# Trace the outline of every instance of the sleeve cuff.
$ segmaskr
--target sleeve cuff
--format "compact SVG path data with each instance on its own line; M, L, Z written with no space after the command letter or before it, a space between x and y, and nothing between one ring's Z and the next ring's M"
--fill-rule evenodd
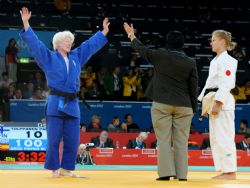
M34 32L33 31L31 28L30 26L26 32L24 28L21 29L19 35L22 36L26 35L26 33Z
M97 35L104 39L106 43L108 41L106 36L99 30L96 34Z

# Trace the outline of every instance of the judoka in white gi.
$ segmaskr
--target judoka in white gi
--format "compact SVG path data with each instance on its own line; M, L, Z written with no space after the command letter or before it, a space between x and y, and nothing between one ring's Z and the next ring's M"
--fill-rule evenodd
M70 172L75 169L75 164L79 142L80 118L80 113L77 95L80 86L79 79L81 68L90 58L94 54L104 46L107 42L106 36L109 30L108 26L109 24L107 17L103 20L103 32L99 31L88 40L84 42L78 47L72 50L71 51L72 44L74 40L74 36L71 32L67 31L56 33L53 38L53 46L55 51L49 50L37 37L29 25L29 20L31 16L31 12L24 6L21 11L20 11L23 23L24 29L21 29L20 36L27 46L30 53L35 59L40 68L44 71L48 85L50 89L50 93L48 97L46 108L47 143L45 168L53 171L52 177L68 176L75 177L81 177ZM62 161L59 160L59 145L62 138L64 142Z
M209 114L210 141L211 147L214 163L216 170L222 172L220 175L213 177L215 179L236 179L237 164L236 153L236 149L234 140L235 136L235 125L234 120L235 116L234 112L235 108L235 101L232 94L229 92L235 87L236 77L237 63L238 63L236 59L231 56L226 52L235 49L236 43L232 42L232 38L231 33L223 30L217 30L212 33L212 39L211 43L212 51L216 53L216 57L210 62L209 75L206 82L205 86L202 91L198 98L199 101L202 101L202 115Z

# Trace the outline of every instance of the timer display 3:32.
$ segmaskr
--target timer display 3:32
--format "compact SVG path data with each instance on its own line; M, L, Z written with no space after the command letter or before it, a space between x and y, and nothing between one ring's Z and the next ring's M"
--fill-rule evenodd
M13 151L7 150L9 151L1 151L0 157L0 161L13 162L45 162L46 152L44 151Z
M23 162L45 162L46 153L45 152L37 151L28 152L20 151L22 152L17 152L17 156L16 161Z

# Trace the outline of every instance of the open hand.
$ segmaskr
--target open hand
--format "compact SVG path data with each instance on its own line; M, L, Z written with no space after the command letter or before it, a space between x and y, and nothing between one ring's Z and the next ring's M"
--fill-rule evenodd
M27 7L23 7L20 11L21 17L23 22L28 22L31 16L31 11L29 11Z
M109 31L109 26L110 22L109 22L108 18L105 18L103 21L103 31L102 31L105 36L106 36Z
M129 24L125 22L124 24L124 28L127 34L132 33L134 34L134 31L133 24L129 25Z
M218 103L215 103L212 109L211 114L214 115L218 115L222 108L222 105Z
M23 7L20 11L21 16L23 23L25 31L26 29L26 32L29 26L29 20L31 16L31 11L29 11L27 7Z

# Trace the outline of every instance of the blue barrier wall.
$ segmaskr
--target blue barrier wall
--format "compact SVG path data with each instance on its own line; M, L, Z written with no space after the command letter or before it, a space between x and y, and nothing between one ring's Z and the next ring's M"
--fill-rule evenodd
M17 42L18 46L19 46L20 50L18 54L19 57L30 57L30 55L27 49L27 47L24 43L19 36L19 31L20 33L21 27L20 30L0 30L0 56L5 56L5 49L7 46L10 38L14 38ZM51 42L55 32L49 31L35 31L35 32L40 40L49 48L51 47Z
M131 113L133 116L134 122L138 124L143 129L151 130L150 129L152 125L150 114L151 102L106 102L88 101L92 109L88 109L82 102L79 103L81 112L81 122L84 122L85 124L89 124L92 115L97 114L101 116L101 124L105 129L111 120L113 116L118 116L123 122L125 113ZM10 120L18 122L35 122L40 121L40 119L44 114L45 101L17 100L10 100ZM250 122L250 105L237 104L235 113L236 117L235 122L236 130L238 130L241 119L248 119ZM195 125L196 130L201 132L205 132L209 130L208 124L208 120L206 118L201 122L198 121L199 114L197 112L192 120Z

